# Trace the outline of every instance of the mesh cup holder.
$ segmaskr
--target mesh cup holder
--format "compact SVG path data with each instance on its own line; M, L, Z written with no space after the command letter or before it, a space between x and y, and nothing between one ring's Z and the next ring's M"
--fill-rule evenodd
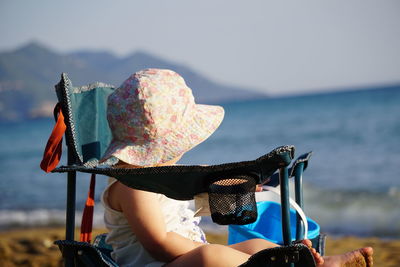
M236 175L228 178L224 178L214 182L209 185L209 205L213 222L223 225L233 224L242 225L254 222L257 218L257 210L255 196L256 183L253 177L245 175Z

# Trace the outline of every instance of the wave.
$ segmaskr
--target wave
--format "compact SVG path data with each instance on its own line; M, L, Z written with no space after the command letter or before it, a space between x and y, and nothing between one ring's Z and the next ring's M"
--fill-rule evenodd
M53 209L36 209L32 210L0 210L0 229L3 230L18 228L29 227L43 227L47 226L52 227L65 226L65 222L66 216L65 210ZM103 207L95 207L94 215L93 220L93 226L97 228L104 228L105 226L103 220ZM75 213L75 225L79 226L81 221L82 213L80 210Z
M347 191L339 190L317 190L310 186L306 186L305 190L308 194L305 194L306 212L320 224L322 230L332 234L339 235L348 234L360 236L376 236L392 238L396 238L400 237L400 190L396 187L390 187L388 191L377 192L359 191L351 190Z

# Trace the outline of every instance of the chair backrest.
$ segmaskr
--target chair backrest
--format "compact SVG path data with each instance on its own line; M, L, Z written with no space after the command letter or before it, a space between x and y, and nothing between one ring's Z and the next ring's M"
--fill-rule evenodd
M66 73L62 73L60 82L56 86L56 91L58 99L65 117L65 122L67 126L66 136L69 152L73 154L74 158L75 164L89 166L96 166L100 158L107 148L111 140L112 136L106 117L107 103L107 97L115 90L114 86L98 82L84 86L74 87L71 82Z

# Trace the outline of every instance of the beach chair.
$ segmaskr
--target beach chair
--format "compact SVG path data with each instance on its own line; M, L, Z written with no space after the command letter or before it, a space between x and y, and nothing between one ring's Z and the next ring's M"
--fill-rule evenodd
M193 165L189 166L171 166L135 169L112 168L112 160L99 164L100 159L112 138L106 117L107 96L114 90L113 86L102 83L97 83L74 88L66 73L62 73L60 82L55 86L58 102L54 110L56 124L46 146L41 168L47 172L67 173L66 239L54 242L59 246L66 266L117 266L110 256L111 249L104 241L105 235L98 236L91 244L95 180L96 174L113 177L129 187L159 193L178 200L190 200L200 193L208 193L212 221L225 225L231 224L242 225L253 222L257 217L257 211L254 192L257 184L261 184L273 186L280 185L283 236L284 246L272 249L266 249L252 256L243 266L316 266L308 247L292 242L290 226L289 177L295 176L297 202L302 206L302 172L307 166L310 154L306 154L295 161L291 168L288 168L294 157L295 147L290 145L281 146L262 156L253 160L208 166ZM80 241L75 241L75 216L76 172L89 173L91 178L90 187L82 219ZM61 157L63 135L66 139L68 160L66 166L56 167ZM301 220L297 220L296 240L302 240L303 236ZM324 241L322 237L316 246L321 253Z

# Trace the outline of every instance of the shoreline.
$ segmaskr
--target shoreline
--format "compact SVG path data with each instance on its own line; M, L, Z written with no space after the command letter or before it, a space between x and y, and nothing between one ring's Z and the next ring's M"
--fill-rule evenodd
M63 266L62 261L61 254L57 246L52 243L56 240L64 239L66 230L62 227L44 227L34 227L26 229L13 229L0 231L0 266ZM375 237L333 236L328 236L326 244L326 255L331 255L344 253L361 247L370 246L374 248L374 266L381 267L391 267L400 266L400 239L396 239L388 240L383 238ZM226 244L228 234L224 233L207 232L207 238L210 243ZM93 236L107 231L102 228L96 228L93 232ZM77 239L80 230L76 230L75 235Z

